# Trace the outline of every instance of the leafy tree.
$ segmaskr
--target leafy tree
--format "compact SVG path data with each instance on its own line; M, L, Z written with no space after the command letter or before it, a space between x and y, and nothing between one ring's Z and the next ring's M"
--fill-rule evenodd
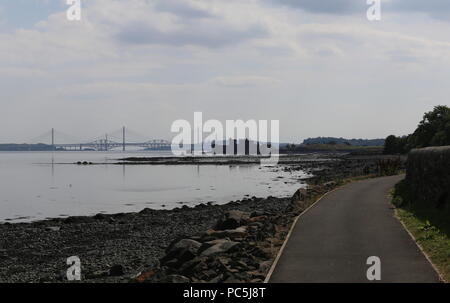
M412 142L415 148L416 147L441 146L446 145L450 145L450 108L446 106L441 105L435 107L433 111L428 112L424 114L423 119L420 123L418 127L412 136Z
M386 154L395 154L397 150L397 137L394 135L389 135L385 140L384 150L383 153Z
M408 136L398 137L393 135L389 135L385 140L385 144L383 153L386 154L402 154L408 152L409 150L407 146L408 141L409 137Z
M431 146L439 146L450 145L450 108L446 106L441 105L435 107L433 111L425 113L422 120L413 134L402 137L397 137L393 135L388 136L385 141L384 152L386 154L408 153L413 148L419 148Z

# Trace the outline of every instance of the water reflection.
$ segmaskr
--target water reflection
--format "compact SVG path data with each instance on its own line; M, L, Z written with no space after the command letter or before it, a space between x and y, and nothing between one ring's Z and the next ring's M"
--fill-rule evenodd
M87 161L109 163L126 156L140 156L140 154L85 152L73 152L31 153L0 153L0 190L2 194L0 206L0 221L7 219L18 219L15 221L26 221L66 215L87 215L103 212L109 213L138 211L146 207L171 209L179 206L181 201L186 205L212 201L216 203L224 203L249 196L291 196L301 184L296 180L305 175L301 172L291 173L278 171L253 165L212 166L208 165L157 166L147 165L115 165L111 164L91 165L73 165L78 161ZM286 179L295 180L286 184Z

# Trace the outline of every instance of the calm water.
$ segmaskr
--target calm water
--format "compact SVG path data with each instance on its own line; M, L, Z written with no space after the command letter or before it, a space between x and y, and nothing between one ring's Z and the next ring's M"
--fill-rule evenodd
M200 203L213 202L218 204L244 198L246 195L259 197L292 195L303 183L298 180L306 176L301 172L282 172L273 168L256 166L198 166L194 165L174 166L124 166L111 164L88 166L81 166L70 164L77 161L110 162L122 157L131 156L148 156L157 155L149 152L133 153L109 152L0 152L0 221L22 222L54 217L78 215L90 215L102 212L109 213L139 211L147 207L157 209L168 209L185 205L194 205Z

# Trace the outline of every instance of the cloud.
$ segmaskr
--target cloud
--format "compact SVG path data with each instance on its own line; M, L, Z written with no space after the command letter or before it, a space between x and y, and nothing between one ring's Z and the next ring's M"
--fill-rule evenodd
M450 76L450 30L440 22L414 14L405 22L411 12L419 12L419 8L400 6L405 0L396 0L398 7L383 6L384 12L396 12L377 24L365 21L366 0L356 2L364 8L361 15L352 1L296 1L282 0L283 6L274 0L90 0L83 4L82 22L67 22L64 9L52 14L31 27L18 26L14 30L0 33L0 138L14 138L17 133L33 133L36 128L60 127L67 130L76 129L81 136L92 129L102 131L124 124L139 130L148 131L165 138L174 118L191 117L193 111L201 110L213 118L234 119L238 113L235 105L239 104L239 114L248 119L280 119L283 125L282 136L287 139L318 135L361 136L384 136L389 125L402 128L407 134L410 125L415 126L417 120L397 117L396 113L402 109L409 118L424 111L431 105L419 100L444 100L450 91L445 84ZM388 113L381 112L384 121L372 113L387 107ZM368 127L353 127L359 123L372 125L371 131ZM438 8L429 8L426 13L438 12Z
M316 13L333 14L348 14L356 12L365 12L368 6L364 0L269 0L275 3L292 7L298 8L304 10L308 12Z
M276 79L268 77L254 76L232 76L230 77L218 77L212 80L211 82L221 86L228 87L247 87L263 85L272 85L280 82Z
M130 14L117 28L115 37L119 42L127 44L151 44L177 46L197 46L211 48L216 48L239 44L248 40L263 38L268 36L268 31L264 24L256 22L237 22L225 15L217 13L217 6L222 4L213 2L208 5L201 7L195 4L200 2L186 0L188 1L176 0L161 0L151 5L141 6L141 11L149 13L146 15L141 13L137 14ZM170 17L165 14L170 12Z
M247 40L262 38L268 35L266 30L261 26L255 25L251 25L245 28L237 28L226 24L205 22L187 25L175 30L163 31L149 25L141 23L132 23L121 29L116 36L120 42L134 44L155 44L177 46L197 46L215 48L238 44Z
M398 13L410 13L412 12L417 13L426 14L434 18L446 21L450 21L450 1L446 0L391 0L384 5L385 11L394 11Z
M169 0L157 0L154 7L157 11L165 12L173 14L177 16L181 16L185 18L210 18L214 16L211 13L205 9L196 5L196 2L189 1Z
M369 6L365 0L265 0L275 5L283 5L295 8L301 9L307 12L318 14L345 15L360 14L364 16ZM426 14L434 18L447 21L450 21L450 1L446 0L381 0L382 8L383 13L390 13L403 14L412 12L417 13Z

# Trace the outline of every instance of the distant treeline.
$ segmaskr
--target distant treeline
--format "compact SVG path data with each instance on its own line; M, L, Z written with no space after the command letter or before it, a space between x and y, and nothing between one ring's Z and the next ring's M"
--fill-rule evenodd
M415 132L406 136L397 136L391 135L387 137L385 141L384 152L386 154L403 154L407 153L414 148L420 148L434 146L443 146L450 145L450 108L447 106L441 105L435 107L433 111L425 113Z
M303 144L309 145L316 144L341 145L362 146L383 146L385 140L383 139L350 139L330 137L318 137L316 138L310 138L303 140Z
M0 151L50 151L54 148L50 145L44 144L0 144Z

